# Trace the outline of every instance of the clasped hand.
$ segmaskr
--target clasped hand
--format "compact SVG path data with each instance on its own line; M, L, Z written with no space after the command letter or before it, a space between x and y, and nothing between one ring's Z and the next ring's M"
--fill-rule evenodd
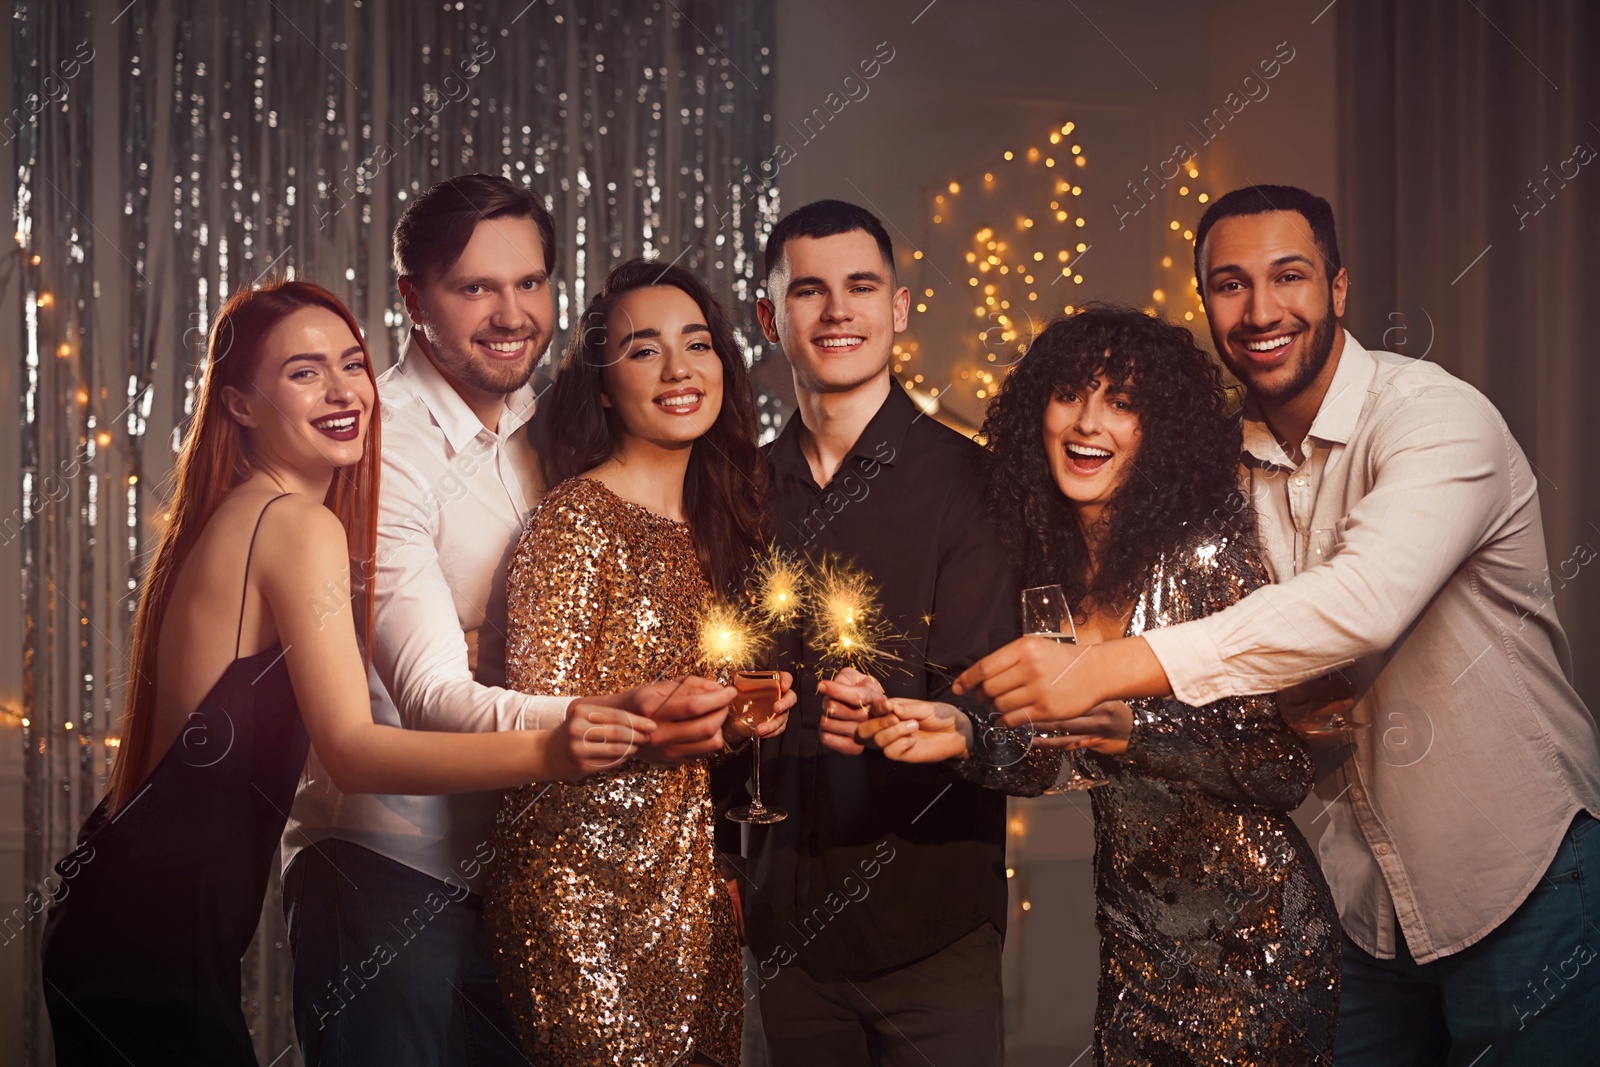
M1036 732L1032 742L1046 748L1090 748L1112 755L1125 751L1132 724L1132 710L1122 701L1087 704L1081 690L1063 682L1086 649L1035 638L1020 638L984 658L956 679L955 693L981 692L998 714L997 726L1030 727ZM822 743L836 751L855 754L872 744L890 758L907 762L931 762L969 756L974 749L973 722L952 704L885 696L878 682L848 668L817 688L825 696Z
M729 737L736 743L748 739L753 731L728 718L731 703L738 695L738 690L703 677L691 675L676 679L666 679L619 693L573 701L569 708L567 747L572 759L586 775L636 757L654 764L679 764L720 751ZM773 717L753 732L764 738L782 733L796 698L790 672L780 672L780 694Z

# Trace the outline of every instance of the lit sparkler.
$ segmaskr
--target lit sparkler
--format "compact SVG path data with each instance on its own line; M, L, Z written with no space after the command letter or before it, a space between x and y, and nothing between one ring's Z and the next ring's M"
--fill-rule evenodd
M848 666L870 674L869 667L881 660L900 660L880 647L892 634L879 604L877 588L868 576L835 559L827 559L817 566L814 579L816 591L813 601L814 629L810 647L819 654L822 664L837 670Z
M775 546L754 565L752 576L756 610L768 626L777 629L788 626L804 607L808 597L809 576L800 560Z
M770 635L762 628L752 623L748 612L724 601L711 601L707 606L700 622L699 637L699 654L703 663L720 675L727 676L738 670L750 668L764 655L771 642Z

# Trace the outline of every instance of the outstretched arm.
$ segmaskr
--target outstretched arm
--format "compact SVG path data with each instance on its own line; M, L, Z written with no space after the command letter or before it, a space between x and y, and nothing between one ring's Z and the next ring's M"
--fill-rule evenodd
M340 520L319 503L295 498L267 512L268 533L257 542L260 588L277 627L299 707L317 754L341 791L428 794L477 791L511 787L534 780L575 778L630 756L655 723L617 709L578 704L571 717L553 729L466 733L402 729L374 723L348 595L330 601L329 590L349 589L347 542Z
M1142 637L1123 638L1082 647L1026 637L1013 641L980 660L958 678L954 690L958 694L982 692L1001 714L1000 723L1013 727L1058 723L1084 716L1103 703L1146 696L1163 696L1172 692L1161 664Z

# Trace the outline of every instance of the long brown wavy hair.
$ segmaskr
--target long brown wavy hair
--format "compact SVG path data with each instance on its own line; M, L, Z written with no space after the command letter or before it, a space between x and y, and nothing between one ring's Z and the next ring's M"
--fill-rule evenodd
M209 334L204 375L194 416L185 435L173 472L170 518L161 537L143 587L132 633L129 685L121 728L121 741L107 788L113 813L127 803L140 784L138 776L149 752L157 681L157 644L175 580L207 523L228 493L251 474L249 433L225 409L222 391L230 386L246 394L253 392L265 342L284 319L304 308L323 307L342 318L363 350L369 380L373 377L370 355L358 323L338 298L317 284L301 280L284 280L239 290L220 311ZM374 403L361 459L353 467L338 469L323 503L339 517L347 533L354 594L374 573L381 423L374 380ZM371 647L372 597L359 595L363 648Z
M652 286L671 286L687 294L700 309L723 371L722 405L715 422L693 446L684 483L684 503L700 563L715 592L726 597L739 594L750 560L766 546L769 529L766 505L769 477L757 443L755 410L744 357L723 309L704 282L685 268L634 258L615 267L581 316L564 353L549 402L553 411L543 463L546 482L551 485L594 468L614 454L620 438L616 414L602 404L608 319L622 295Z

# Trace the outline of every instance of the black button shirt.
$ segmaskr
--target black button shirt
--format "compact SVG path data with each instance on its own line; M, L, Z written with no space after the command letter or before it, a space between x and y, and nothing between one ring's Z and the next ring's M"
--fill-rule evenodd
M817 735L823 700L815 691L820 669L798 630L780 642L781 667L794 672L799 700L783 736L762 746L762 799L789 812L787 821L747 828L746 924L760 982L793 962L823 981L867 976L927 957L988 922L1004 932L1007 894L1004 873L1005 797L960 780L947 766L898 764L871 750L857 757L824 749ZM982 507L982 449L923 414L896 383L827 488L817 487L800 447L798 413L767 451L774 477L771 503L775 541L812 559L835 555L870 575L879 588L881 606L896 636L884 648L900 658L872 668L888 695L948 700L951 681L966 667L1018 634L1016 581ZM720 812L744 798L749 760L733 760L718 769L719 846L738 852L738 826L720 818Z

